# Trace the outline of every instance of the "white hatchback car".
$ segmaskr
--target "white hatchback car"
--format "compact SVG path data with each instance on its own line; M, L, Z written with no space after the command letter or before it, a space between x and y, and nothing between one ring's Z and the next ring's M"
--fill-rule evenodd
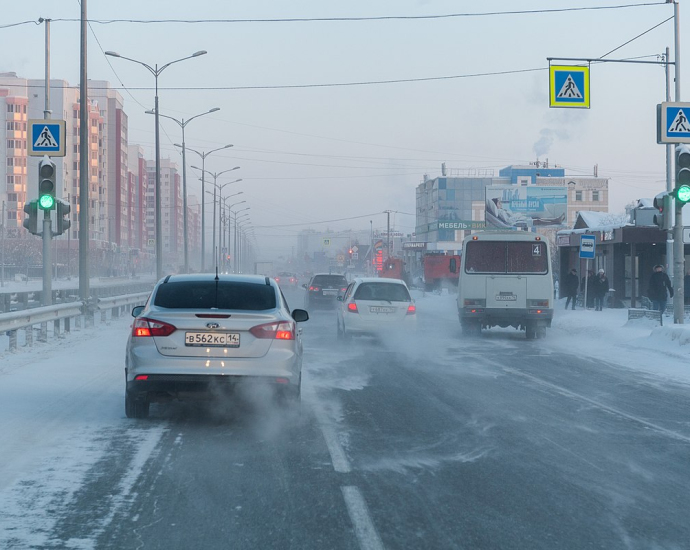
M337 321L337 334L340 339L348 339L351 335L374 334L397 328L410 328L416 326L416 307L405 282L399 279L377 278L356 278L338 298Z
M157 283L146 305L135 307L132 313L135 318L127 345L125 373L126 377L125 410L128 417L142 418L148 416L150 403L177 398L210 397L231 392L239 384L260 382L273 388L291 403L300 400L302 356L301 330L295 324L308 319L307 312L300 309L290 310L276 282L268 277L253 275L229 275L195 274L168 276Z

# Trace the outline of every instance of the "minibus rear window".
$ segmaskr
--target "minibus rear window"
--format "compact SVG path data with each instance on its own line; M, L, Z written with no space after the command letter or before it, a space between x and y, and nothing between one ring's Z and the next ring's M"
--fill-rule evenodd
M467 243L464 262L466 273L503 274L548 274L548 263L546 243L534 241L530 242L471 241Z

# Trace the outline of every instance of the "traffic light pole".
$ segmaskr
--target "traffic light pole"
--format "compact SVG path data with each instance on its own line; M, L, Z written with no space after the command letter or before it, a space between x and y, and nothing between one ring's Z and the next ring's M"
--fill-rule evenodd
M52 237L50 209L44 210L42 241L43 249L43 275L42 298L42 306L52 305L52 264L51 243ZM45 99L44 118L49 119L51 115L50 104L50 19L45 19ZM39 179L39 189L41 184ZM53 193L57 190L53 189Z
M52 236L50 210L44 210L42 242L43 246L43 281L42 304L44 306L52 305L52 263L51 244Z
M675 205L675 222L673 234L674 238L673 251L673 285L675 288L673 304L674 316L674 324L684 324L684 282L685 260L683 236L683 222L682 211L685 203L681 201L676 196ZM674 0L674 39L675 101L680 103L681 99L680 42L680 32L679 9L678 0ZM676 188L679 184L676 176Z

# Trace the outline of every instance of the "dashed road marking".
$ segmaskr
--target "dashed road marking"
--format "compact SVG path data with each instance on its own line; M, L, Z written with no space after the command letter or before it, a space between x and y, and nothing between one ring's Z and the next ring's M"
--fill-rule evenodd
M341 488L346 505L352 522L354 526L356 534L361 550L383 550L384 546L372 521L369 513L367 505L359 489L354 486L343 486Z

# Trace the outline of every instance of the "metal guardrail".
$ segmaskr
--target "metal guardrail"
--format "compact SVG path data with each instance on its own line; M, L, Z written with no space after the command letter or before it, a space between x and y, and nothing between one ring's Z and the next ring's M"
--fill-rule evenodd
M662 312L658 310L654 310L639 308L628 308L628 320L642 319L644 318L654 320L658 322L663 326L663 319Z
M75 327L80 329L82 316L86 326L93 326L95 311L101 311L101 322L107 322L107 312L111 311L111 318L117 318L122 314L123 309L134 304L144 304L148 298L150 291L137 293L98 298L87 303L77 301L27 309L0 314L0 333L6 333L9 338L9 351L17 351L18 330L25 330L25 346L32 346L34 338L34 327L40 324L39 341L46 342L48 338L47 324L52 321L54 325L53 333L55 337L61 337L62 331L69 334L71 327L71 320L75 319Z
M143 305L149 297L150 292L141 292L132 294L122 295L105 298L98 298L95 304L95 308L101 311L101 321L105 322L107 314L107 310L112 310L111 316L115 318L119 316L122 308L135 304L139 305L139 304Z

